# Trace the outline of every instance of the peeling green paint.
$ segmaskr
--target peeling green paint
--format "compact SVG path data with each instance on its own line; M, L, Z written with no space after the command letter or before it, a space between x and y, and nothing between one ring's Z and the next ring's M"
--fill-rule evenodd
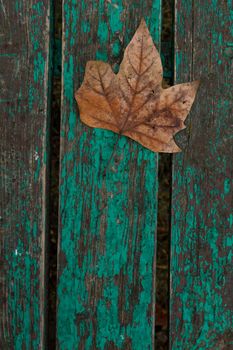
M6 19L11 27L3 26L3 32L2 39L4 44L6 38L11 37L12 42L7 42L5 48L14 48L15 68L13 72L9 69L3 74L3 79L12 79L12 89L6 92L10 97L6 102L11 102L11 94L14 93L14 103L7 103L8 107L3 117L11 135L4 151L6 155L3 164L3 185L1 184L1 191L6 192L6 187L11 200L7 200L3 211L1 233L4 244L1 251L4 264L4 268L1 274L1 284L3 280L6 301L3 307L7 312L0 310L2 330L0 345L1 349L30 350L45 349L44 324L44 294L43 261L45 234L45 201L44 184L46 180L44 176L47 161L44 162L48 145L49 91L50 77L49 28L46 29L50 5L48 1L39 1L33 0L29 7L24 0L20 0L11 5L7 6Z
M232 99L230 95L232 77L231 62L226 60L223 54L224 43L229 41L230 35L230 12L218 1L214 1L204 4L200 1L176 0L176 67L176 82L184 82L200 78L201 83L197 98L187 122L188 127L192 126L183 153L173 156L173 169L171 261L171 288L172 292L170 302L171 313L170 334L170 349L175 350L212 350L224 348L231 348L233 344L232 324L233 320L231 291L232 261L232 230L230 217L232 217L232 144L229 129L231 122Z
M150 1L145 6L141 3L136 5L132 2L126 5L120 0L107 3L101 0L98 4L94 1L88 5L83 1L76 5L77 34L73 33L69 18L73 12L73 1L67 1L64 6L64 22L65 36L63 72L63 96L62 117L63 143L60 194L60 206L61 220L58 297L57 335L59 349L75 349L83 344L83 349L103 349L117 347L124 350L129 341L133 350L153 349L153 330L154 324L153 307L155 298L153 267L155 252L155 240L157 201L157 155L124 137L120 138L114 157L109 165L108 163L117 138L117 134L104 130L87 128L76 118L77 109L73 91L81 82L86 61L94 58L92 51L85 50L85 44L97 38L95 58L116 63L122 51L119 38L124 38L127 45L136 28L136 24L130 22L126 33L121 33L130 13L134 11L135 19L139 23L142 16L145 16L155 40L159 44L160 32L160 1ZM78 31L82 30L83 52L78 48ZM87 20L91 25L91 30L87 33L83 29ZM125 279L124 287L120 285L121 277ZM125 322L121 321L120 311L124 314ZM132 317L132 321L126 321L126 314ZM132 297L133 289L135 289L135 301ZM120 301L125 295L125 299L120 306ZM107 171L104 177L104 170L108 164ZM92 27L97 29L93 35Z

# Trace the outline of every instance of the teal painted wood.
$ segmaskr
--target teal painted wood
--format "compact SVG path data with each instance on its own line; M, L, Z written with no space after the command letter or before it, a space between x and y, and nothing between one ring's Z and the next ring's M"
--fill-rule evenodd
M13 1L2 0L0 4L1 12L1 24L2 28L0 46L1 79L0 83L1 97L0 101L1 117L0 121L1 137L0 145L1 161L0 191L1 195L0 233L0 249L1 257L0 280L0 348L6 350L37 349L45 349L45 297L46 287L45 283L46 275L46 225L47 189L49 124L49 86L50 54L49 50L50 16L50 2L45 0L41 1L34 0L30 1L21 0Z
M124 2L120 0L110 1L77 1L65 0L64 5L62 123L61 137L62 149L61 160L59 256L57 327L57 349L152 349L154 340L155 276L155 256L157 201L157 155L126 138L121 137L105 175L105 170L118 136L109 131L88 128L80 122L74 95L75 90L79 87L82 81L86 62L91 59L99 59L110 62L116 70L119 65L125 48L139 24L140 20L144 15L154 39L159 45L160 31L160 1L156 0Z
M232 183L233 167L232 158L233 150L232 127L232 106L233 56L231 51L233 38L233 14L232 1L206 1L176 0L176 29L175 52L176 82L184 82L194 79L201 79L201 83L197 98L187 123L187 132L176 139L183 144L184 152L173 157L172 229L171 252L171 300L170 349L175 350L202 350L233 349L233 308L232 289L233 281L232 268L233 216L232 209L233 205Z

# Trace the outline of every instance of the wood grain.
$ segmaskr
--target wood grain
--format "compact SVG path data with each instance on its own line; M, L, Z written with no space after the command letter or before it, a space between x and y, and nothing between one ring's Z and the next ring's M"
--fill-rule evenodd
M74 93L80 86L83 79L86 61L99 59L110 63L114 70L117 70L122 59L124 49L144 16L155 41L159 46L160 26L160 1L156 0L140 1L76 1L66 0L64 6L62 117L61 142L62 146L61 163L59 260L57 325L57 349L152 349L154 340L155 268L155 255L157 203L157 155L123 136L119 137L110 131L89 128L80 122L74 97Z
M45 296L46 288L45 284L46 224L48 155L49 87L49 38L50 26L49 22L50 10L49 1L10 1L2 0L0 3L2 28L0 46L1 75L0 80L1 98L0 102L1 112L0 128L1 132L0 150L1 154L1 178L0 182L1 204L0 252L1 256L0 283L0 349L45 349Z
M170 348L175 350L216 349L232 349L233 345L232 321L233 313L232 284L232 242L233 222L232 209L233 205L232 184L233 167L232 158L233 151L232 132L232 107L233 55L229 54L232 47L232 1L206 1L176 0L175 54L176 83L194 79L200 79L201 83L194 106L187 123L187 132L182 134L177 140L185 149L183 153L173 157L172 228L171 255L171 311Z

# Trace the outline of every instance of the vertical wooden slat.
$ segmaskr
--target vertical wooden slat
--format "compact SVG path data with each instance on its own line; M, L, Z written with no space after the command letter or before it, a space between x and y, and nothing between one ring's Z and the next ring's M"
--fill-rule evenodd
M29 1L24 0L12 1L2 0L0 4L1 12L0 62L1 66L1 78L0 83L1 95L0 99L1 113L0 125L1 131L0 151L1 155L1 178L0 182L1 204L1 216L0 251L1 257L0 282L0 349L45 349L45 294L46 288L45 279L46 229L47 180L49 100L49 59L50 7L49 0L39 1L35 0Z
M61 141L62 145L60 197L60 234L58 291L57 348L63 349L152 349L154 340L155 265L155 243L157 200L157 155L122 136L105 174L105 170L118 136L110 131L88 128L80 122L74 95L75 90L79 87L82 81L86 62L92 59L99 59L110 62L116 70L122 58L123 51L139 24L141 18L145 17L155 41L159 44L160 30L160 0L136 1L79 1L65 0L64 5L62 116Z
M232 1L206 1L176 0L175 54L176 82L184 82L195 79L200 79L201 83L196 101L187 123L188 127L185 136L178 138L184 147L184 152L174 157L173 170L171 266L171 349L176 350L203 349L233 349L233 334L232 330L233 310L232 287L233 283L232 264L233 203L232 184L233 167L232 157L233 153L232 128L232 90L233 74Z

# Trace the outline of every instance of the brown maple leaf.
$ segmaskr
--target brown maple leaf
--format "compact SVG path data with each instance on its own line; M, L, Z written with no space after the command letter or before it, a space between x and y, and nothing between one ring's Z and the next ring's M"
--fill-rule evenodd
M119 70L118 74L114 74L110 65L101 61L89 61L86 66L84 81L76 93L75 96L79 106L81 120L90 127L102 128L111 130L121 135L127 136L138 142L147 148L155 152L166 152L171 153L181 151L174 141L173 136L179 131L185 128L184 121L190 110L196 94L199 82L195 81L190 83L181 84L165 89L162 88L162 79L163 71L160 56L154 44L144 20L142 20L140 25L124 53L124 57Z

